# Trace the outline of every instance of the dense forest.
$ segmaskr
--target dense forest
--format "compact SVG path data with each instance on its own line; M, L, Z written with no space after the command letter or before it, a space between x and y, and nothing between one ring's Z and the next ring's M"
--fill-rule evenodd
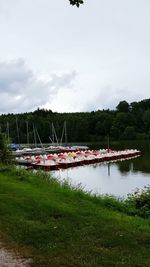
M33 112L17 114L4 114L0 115L0 131L6 135L12 142L21 143L34 143L35 135L38 143L40 139L42 143L49 143L52 138L52 127L55 131L59 141L61 140L64 123L66 121L67 137L67 142L85 142L106 140L109 135L111 140L134 139L146 139L150 138L150 98L139 102L133 102L130 104L126 101L121 101L117 106L115 110L100 110L88 112L62 113L52 112L51 110L39 109L39 108Z

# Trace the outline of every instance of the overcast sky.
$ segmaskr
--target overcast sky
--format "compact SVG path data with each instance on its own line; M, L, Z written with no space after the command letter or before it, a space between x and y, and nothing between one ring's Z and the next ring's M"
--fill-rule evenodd
M119 101L126 100L130 103L134 101L139 101L150 97L150 0L85 0L85 4L79 8L70 6L68 0L0 0L0 113L16 113L32 111L38 108L45 108L60 112L90 111L100 109L115 108Z

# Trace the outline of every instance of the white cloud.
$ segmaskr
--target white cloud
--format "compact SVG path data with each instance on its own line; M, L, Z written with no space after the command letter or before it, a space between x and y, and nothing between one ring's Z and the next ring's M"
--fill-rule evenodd
M48 101L49 105L49 109L53 99L62 88L70 88L72 85L72 80L75 80L76 74L74 71L69 73L64 73L60 75L54 74L49 75L49 80L43 80L38 78L25 64L24 59L19 59L15 61L5 62L0 62L0 96L1 102L0 109L0 113L17 112L23 112L33 110L39 107L45 106Z
M56 111L79 111L94 110L98 108L114 108L121 100L126 99L128 102L137 101L150 97L149 89L150 85L150 35L148 34L150 30L150 18L149 14L150 6L150 1L132 0L121 1L117 0L96 1L86 0L85 4L79 9L70 6L68 0L57 0L53 1L47 0L12 0L0 1L0 32L1 36L0 49L1 53L0 60L0 82L0 96L3 101L0 108L0 112L18 112L32 110L38 107L46 107ZM24 58L24 60L17 60L19 58Z

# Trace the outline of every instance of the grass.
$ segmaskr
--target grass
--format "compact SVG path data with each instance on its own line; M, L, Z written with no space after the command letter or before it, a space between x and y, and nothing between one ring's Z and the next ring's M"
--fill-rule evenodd
M81 189L72 188L66 183L61 183L46 174L40 173L35 174L17 170L9 167L1 167L0 172L0 234L2 239L13 247L18 248L24 256L31 257L32 261L31 266L47 267L112 267L110 266L118 267L122 266L131 267L150 267L150 219L144 219L137 216L130 215L135 213L123 203L113 198L92 196L87 193L83 193Z

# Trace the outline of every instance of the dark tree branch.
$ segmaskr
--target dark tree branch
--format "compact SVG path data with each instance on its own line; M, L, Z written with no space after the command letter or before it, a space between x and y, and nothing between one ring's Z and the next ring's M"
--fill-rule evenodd
M72 5L76 5L78 7L85 2L82 0L69 0L70 4Z

